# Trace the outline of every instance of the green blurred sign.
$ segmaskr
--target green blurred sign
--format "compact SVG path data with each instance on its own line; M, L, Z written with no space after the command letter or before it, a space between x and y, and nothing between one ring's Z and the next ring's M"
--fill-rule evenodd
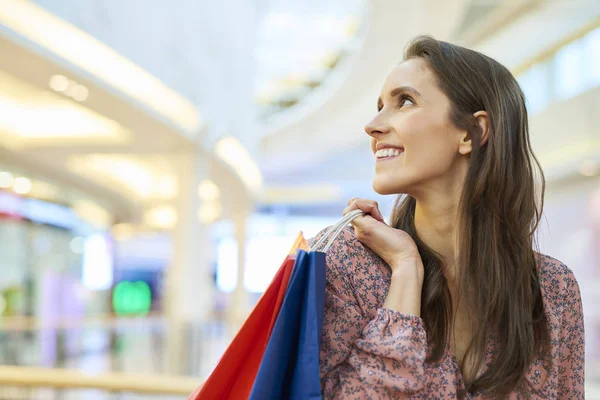
M146 282L140 281L120 281L115 287L113 291L113 296L112 300L114 312L119 315L146 315L150 310L152 301L151 288Z

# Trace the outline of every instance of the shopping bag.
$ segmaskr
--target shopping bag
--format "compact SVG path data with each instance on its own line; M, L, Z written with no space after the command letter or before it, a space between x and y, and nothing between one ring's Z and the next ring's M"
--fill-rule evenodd
M307 243L300 232L290 252L283 262L269 286L263 294L223 355L214 370L203 384L190 396L187 400L234 400L247 399L251 390L270 336L275 324L289 284L295 259L295 253L297 249L308 249Z
M319 358L324 311L326 268L326 253L348 223L364 214L360 209L349 213L340 221L329 229L316 243L312 244L309 252L299 250L282 306L269 340L249 398L250 400L295 399L321 400Z
M250 395L250 400L289 399L321 399L319 369L319 353L324 310L325 284L325 253L298 250L296 260L283 304L272 332Z

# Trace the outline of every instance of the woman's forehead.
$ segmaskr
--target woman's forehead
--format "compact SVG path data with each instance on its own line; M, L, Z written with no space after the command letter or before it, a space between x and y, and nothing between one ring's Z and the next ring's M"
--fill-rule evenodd
M413 87L422 93L426 91L427 87L434 84L433 75L425 60L421 58L412 58L397 65L389 74L384 84L382 95L388 95L394 88L404 86Z

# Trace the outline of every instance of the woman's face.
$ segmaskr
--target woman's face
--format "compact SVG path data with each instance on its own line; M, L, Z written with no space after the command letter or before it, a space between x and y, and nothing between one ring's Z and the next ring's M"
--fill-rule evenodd
M378 101L378 114L365 126L365 130L371 137L371 146L376 158L376 172L373 184L374 190L380 194L394 194L405 193L415 196L428 188L449 189L452 181L456 182L460 161L465 158L459 153L459 145L466 132L456 128L449 119L450 101L437 85L435 76L422 58L414 58L399 64L387 77Z

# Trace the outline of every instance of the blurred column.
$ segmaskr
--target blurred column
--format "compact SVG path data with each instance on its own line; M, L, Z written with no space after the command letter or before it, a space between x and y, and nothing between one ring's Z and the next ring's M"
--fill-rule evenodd
M244 286L245 264L246 245L248 237L247 233L248 213L241 210L234 215L235 234L238 247L238 260L237 281L236 288L232 294L227 316L228 320L228 327L230 336L234 336L243 323L249 311L249 299L248 292Z
M173 374L186 374L200 366L202 355L198 345L199 330L209 318L213 307L214 285L211 268L214 250L211 241L210 226L200 224L197 214L200 203L198 188L201 181L208 178L208 166L206 158L192 152L174 155L173 164L177 166L179 194L176 205L178 218L173 234L173 254L171 263L166 273L165 292L166 315L168 320L165 354L166 372Z

